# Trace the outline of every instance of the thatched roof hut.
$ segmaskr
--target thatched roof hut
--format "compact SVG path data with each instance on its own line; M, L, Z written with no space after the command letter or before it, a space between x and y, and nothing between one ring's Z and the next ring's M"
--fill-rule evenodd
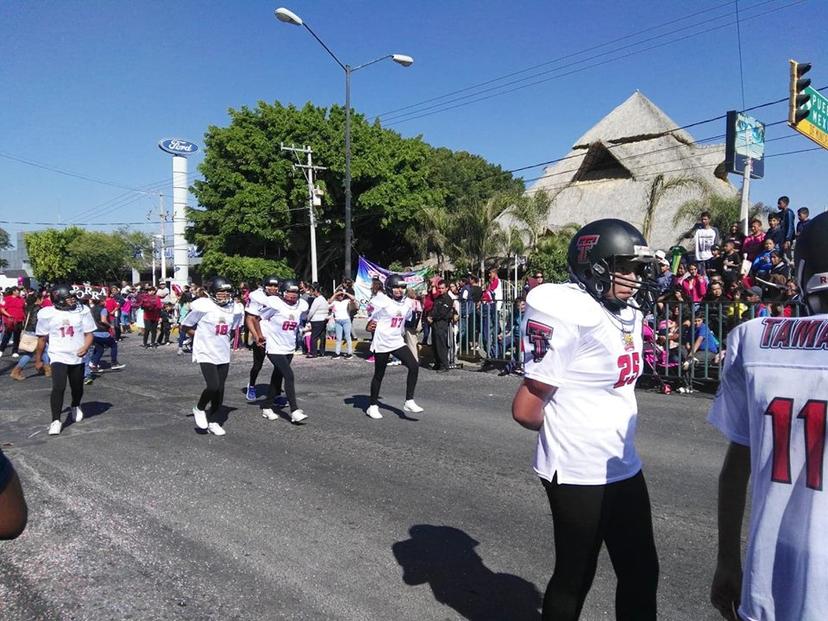
M542 177L526 190L530 193L545 189L552 199L545 226L552 231L569 223L583 224L599 218L614 217L628 221L647 233L650 244L657 248L669 248L692 223L688 221L684 229L673 225L673 219L679 207L687 201L701 198L705 192L734 197L737 191L727 180L724 164L724 144L700 145L686 131L677 129L676 123L639 91L634 94L576 140L570 152L561 160L545 168ZM502 225L518 224L506 211L499 219Z

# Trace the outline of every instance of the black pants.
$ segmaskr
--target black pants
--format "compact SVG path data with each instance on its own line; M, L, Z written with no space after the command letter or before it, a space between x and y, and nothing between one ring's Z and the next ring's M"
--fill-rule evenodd
M71 407L79 406L83 395L84 364L69 365L57 362L51 362L52 376L52 389L50 399L51 412L53 421L60 420L67 380L70 386L71 396Z
M446 321L434 321L432 325L432 340L435 358L434 366L435 370L439 368L448 369L449 367L448 351L449 329L449 323Z
M2 341L0 341L0 352L4 352L9 342L13 338L12 353L18 353L19 345L24 322L17 322L11 328L7 323L5 326L5 331L3 332Z
M201 371L206 383L206 387L202 393L196 407L200 410L205 410L208 403L210 403L210 414L215 415L223 403L225 384L229 369L229 363L216 365L211 363L200 363Z
M269 408L272 406L273 399L282 392L282 384L284 379L284 390L292 411L298 410L298 406L296 398L294 376L291 366L293 354L267 354L267 357L274 366L264 407Z
M148 338L151 334L151 339L150 344L154 346L156 343L158 324L158 320L146 320L145 318L144 323L143 345L146 347L148 344Z
M378 404L379 392L388 362L391 355L395 356L407 367L406 396L406 400L413 399L418 377L419 365L411 351L406 345L392 352L378 353L374 353L374 363L375 367L370 389L370 404L374 405Z
M322 321L311 321L311 336L310 355L324 355L326 350L326 337L327 319Z
M255 386L260 371L263 365L266 355L265 347L259 345L254 342L252 351L253 355L253 364L250 370L249 381L248 386Z
M161 324L159 337L158 338L158 344L167 344L170 342L170 338L171 326L169 322L162 322Z
M543 620L563 621L578 619L585 599L592 583L602 542L606 544L617 578L616 598L616 619L641 621L656 620L656 597L659 569L653 534L650 502L643 473L639 471L634 477L605 485L577 485L557 484L557 475L552 483L542 480L552 510L555 542L555 570L544 595Z

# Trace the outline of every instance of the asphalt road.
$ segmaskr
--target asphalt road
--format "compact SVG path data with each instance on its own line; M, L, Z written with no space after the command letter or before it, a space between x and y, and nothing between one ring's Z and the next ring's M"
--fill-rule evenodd
M403 414L404 367L389 368L382 390L384 419L373 421L364 415L372 366L363 360L296 359L297 391L309 423L298 427L283 419L268 423L242 395L251 358L248 351L236 352L228 380L226 437L197 434L188 413L203 386L198 367L169 347L144 352L133 335L121 350L126 370L104 374L84 393L86 420L67 426L59 437L48 437L50 380L38 376L17 383L8 378L8 357L0 358L0 442L20 473L30 508L29 528L17 541L0 543L0 619L23 619L360 619L375 620L408 619L538 619L541 597L553 565L551 521L543 490L530 468L535 436L511 421L509 405L520 378L466 371L438 374L422 369L416 399L427 411L414 417ZM640 393L639 446L652 499L661 570L659 601L661 619L694 621L717 618L707 600L715 553L715 488L725 444L704 421L710 397ZM605 552L582 619L613 619L614 574ZM258 383L267 383L268 362Z

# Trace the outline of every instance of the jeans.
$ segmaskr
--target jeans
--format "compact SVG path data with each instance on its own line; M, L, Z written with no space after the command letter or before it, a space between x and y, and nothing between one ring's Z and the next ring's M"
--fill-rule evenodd
M341 354L341 343L344 336L347 344L347 354L352 356L351 319L335 319L336 331L336 339L335 352L337 356Z
M97 332L93 334L93 341L94 349L91 361L94 366L98 366L99 365L104 352L105 348L111 348L111 358L112 364L117 364L118 360L118 345L116 340L111 335L103 333Z
M20 357L17 363L16 367L21 370L25 368L28 363L33 359L35 353L20 353ZM42 354L41 359L44 364L49 364L50 360L48 354L47 348Z

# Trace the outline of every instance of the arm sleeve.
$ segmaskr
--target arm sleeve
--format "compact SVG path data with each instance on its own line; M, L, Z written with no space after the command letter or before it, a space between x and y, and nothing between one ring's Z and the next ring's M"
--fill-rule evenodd
M708 416L708 422L718 429L728 440L746 446L750 446L750 436L748 398L741 353L740 342L742 330L736 328L728 337L725 362L722 371L722 377L718 391Z
M194 327L200 320L205 314L205 311L200 308L201 307L194 302L191 306L190 310L184 319L180 324L187 327Z
M48 313L42 311L38 313L36 327L35 332L37 336L48 336L50 330Z
M541 301L530 294L522 326L524 350L526 352L525 377L536 380L548 385L560 387L566 384L566 372L577 350L580 329L572 319L566 321L558 316L551 304L544 304L544 309L539 308Z
M88 311L84 311L82 319L83 332L86 334L97 331L97 325L94 320L90 311L86 310Z

